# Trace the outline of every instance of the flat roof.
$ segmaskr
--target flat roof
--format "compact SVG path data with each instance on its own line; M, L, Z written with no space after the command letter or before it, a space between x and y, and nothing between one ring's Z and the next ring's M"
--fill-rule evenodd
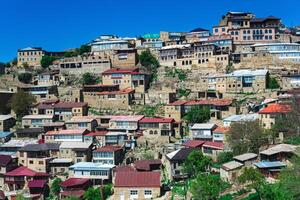
M210 130L216 127L216 124L210 123L197 123L193 125L191 129L210 129Z
M220 167L223 169L228 171L232 170L237 169L243 166L245 164L240 163L236 161L231 161L226 163L225 163Z
M286 164L280 161L276 161L272 162L268 161L260 161L262 162L254 163L254 164L256 167L261 168L268 168L281 167L285 167L286 165Z
M140 120L145 116L141 115L120 115L118 116L112 116L110 120L111 121L129 121L133 122L137 121L136 122Z
M23 119L53 119L54 115L27 115L22 118Z
M243 154L233 157L235 160L244 161L256 158L258 155L254 153L247 153Z
M0 115L0 121L6 120L11 118L15 118L11 115Z

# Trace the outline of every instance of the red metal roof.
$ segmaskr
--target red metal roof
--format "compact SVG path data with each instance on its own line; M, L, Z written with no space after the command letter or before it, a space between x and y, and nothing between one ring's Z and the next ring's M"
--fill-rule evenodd
M114 152L122 149L122 147L120 146L106 145L108 146L104 146L99 148L94 151L95 152Z
M70 178L60 183L60 186L63 187L71 187L83 185L89 182L89 179L81 178Z
M145 117L143 118L138 122L143 123L170 123L174 122L174 119L172 118L155 118Z
M116 172L128 172L135 171L135 168L131 166L127 165L123 166L118 166L113 170Z
M141 170L150 171L151 169L151 165L162 165L162 163L160 159L155 159L151 160L138 160L134 162L134 165L137 170Z
M130 74L134 72L139 72L139 68L137 67L133 67L135 68L112 68L103 72L102 74L112 74L117 73Z
M291 106L289 105L284 104L280 104L274 103L276 104L270 104L265 108L259 111L259 114L264 114L279 113L286 113L291 111Z
M115 94L127 94L132 93L136 90L129 88L125 88L127 89L124 89L116 91L109 91L97 92L98 95L102 95Z
M185 105L206 105L223 106L228 106L232 104L232 100L230 99L198 99L200 100L195 100L187 102Z
M202 146L205 142L206 141L196 140L190 140L182 144L183 146L193 148L198 148Z
M189 101L183 101L180 100L173 102L167 105L170 106L176 106L183 105Z
M117 172L116 174L115 183L115 187L160 187L160 172Z
M85 135L86 136L104 136L109 132L105 130L106 131L95 131Z
M5 173L5 176L26 176L30 177L39 176L50 176L47 173L37 172L28 168L24 166L21 166L9 172Z
M32 180L28 182L28 187L31 188L43 188L47 182L47 180L39 179L41 180Z
M216 142L206 141L203 145L203 147L211 148L214 149L223 150L224 148L224 144L220 142Z
M85 192L85 190L68 190L61 192L61 195L65 197L71 197L71 196L75 197L82 198Z
M12 157L9 155L0 155L0 166L5 167L12 161Z

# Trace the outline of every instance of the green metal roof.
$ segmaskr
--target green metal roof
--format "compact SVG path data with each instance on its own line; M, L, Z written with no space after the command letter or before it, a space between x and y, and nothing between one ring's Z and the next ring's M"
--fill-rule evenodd
M160 38L160 34L153 34L147 33L149 34L144 34L142 37L142 38L147 39L149 39Z

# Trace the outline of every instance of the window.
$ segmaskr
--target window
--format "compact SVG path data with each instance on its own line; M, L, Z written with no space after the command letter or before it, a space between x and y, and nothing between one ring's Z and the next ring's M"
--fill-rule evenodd
M223 32L225 32L225 28L223 26L222 31Z
M147 199L148 196L148 198L152 197L152 191L150 190L144 190L144 194Z
M216 27L215 32L216 33L218 33L218 29Z
M138 194L138 190L130 190L130 196L137 196Z
M40 164L38 165L43 165L45 163L42 161L37 162Z
M33 164L33 160L31 160L30 159L29 164Z

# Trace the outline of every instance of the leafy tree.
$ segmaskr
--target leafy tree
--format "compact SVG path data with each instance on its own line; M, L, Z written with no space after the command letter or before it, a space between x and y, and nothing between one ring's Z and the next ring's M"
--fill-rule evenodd
M67 51L64 53L64 57L72 57L77 56L77 53L73 50L69 51Z
M159 67L159 63L155 56L153 56L149 49L147 49L141 53L139 57L140 64L146 68L148 72L150 72L152 74L151 79L151 81L155 80L157 77L157 68Z
M100 191L99 188L95 188L95 189L92 187L90 187L84 194L83 198L85 199L83 200L96 200L94 199L101 200L102 198L102 196Z
M17 193L16 200L26 200L26 199L20 192L18 195Z
M24 69L25 67L25 69L29 68L29 64L26 62L25 61L22 65Z
M42 67L45 68L47 68L54 63L52 62L54 61L58 58L54 56L44 55L41 60L40 62Z
M280 88L280 86L276 78L274 77L267 76L267 88L272 89L276 89Z
M84 73L82 77L83 86L84 85L86 85L97 84L95 83L99 82L99 78L98 78L92 74L88 72L86 73Z
M300 199L300 157L296 157L295 155L291 161L292 165L291 165L283 170L280 174L279 179L281 184L284 189L284 190L288 191L293 195L294 199Z
M264 177L257 169L253 168L244 168L241 175L238 177L238 181L243 184L248 184L248 187L255 189L257 193L261 196L259 193L260 193L260 188L262 184L264 184L265 179L264 178Z
M104 189L104 194L105 198L107 198L112 195L112 186L113 188L112 184L108 184L104 186L103 191Z
M258 121L242 121L244 122L240 122L232 123L227 135L227 140L229 144L233 151L233 155L237 155L245 153L250 152L258 153L260 147L263 145L268 143L268 139L265 133L261 127L260 126Z
M217 160L219 164L221 164L231 161L233 157L233 152L225 151L227 152L220 152L218 155Z
M210 157L204 156L202 152L199 150L195 150L190 153L188 157L185 161L183 165L183 172L189 174L187 175L195 177L197 175L202 172L206 172L211 165L212 164L212 160Z
M220 177L216 175L211 175L204 173L203 174L199 174L194 181L192 181L191 187L191 191L193 198L193 199L202 200L217 200L219 196L219 195L228 185L220 179Z
M188 89L184 89L180 88L179 87L178 92L179 97L185 97L189 96L189 95L191 92L192 91Z
M80 198L73 196L69 196L71 197L64 198L64 200L80 200ZM95 200L96 200L96 199L95 198ZM100 198L100 200L101 200L101 199Z
M91 51L91 46L87 45L81 45L81 46L78 51L79 51L79 55L81 55L85 53L87 53Z
M202 107L198 106L194 106L185 114L184 119L189 123L202 123L207 122L210 118L210 108L206 106Z
M294 199L290 191L284 188L282 184L281 183L269 184L265 182L265 183L261 185L260 193L261 195L261 199L268 200L274 200L272 199L279 200L292 200Z
M10 100L9 105L19 118L20 118L28 114L29 114L30 109L36 102L36 100L34 96L30 94L26 93L22 91L18 91L18 92L14 94Z
M55 178L52 183L51 188L51 192L56 195L58 195L61 189L60 183L63 181L59 178Z
M27 72L25 73L18 74L18 80L21 82L28 84L31 82L32 78L32 74Z

